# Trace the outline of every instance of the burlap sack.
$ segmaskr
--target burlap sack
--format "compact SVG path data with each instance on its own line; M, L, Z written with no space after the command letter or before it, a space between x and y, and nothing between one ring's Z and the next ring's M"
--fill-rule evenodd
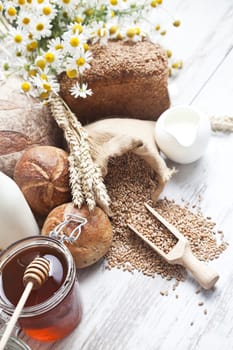
M36 144L41 145L50 145L59 146L62 141L61 137L62 137L61 131L53 119L50 115L49 110L46 106L42 106L38 101L24 94L21 94L19 89L20 85L20 79L17 77L11 77L6 80L0 82L0 170L12 178L16 162L26 148Z
M168 168L164 160L160 155L154 139L154 132L155 122L151 121L144 121L136 119L116 118L112 118L110 119L100 120L85 127L88 133L92 156L95 162L100 166L103 177L108 173L108 162L110 158L120 156L129 151L131 151L146 161L156 173L156 177L157 183L152 194L152 200L156 202L165 185L170 178L174 170Z

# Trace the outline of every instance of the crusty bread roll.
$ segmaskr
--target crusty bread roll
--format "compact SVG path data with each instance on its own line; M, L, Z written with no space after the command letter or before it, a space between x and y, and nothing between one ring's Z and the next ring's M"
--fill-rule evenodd
M14 179L22 191L32 210L37 214L42 215L46 215L55 207L70 200L69 177L68 154L62 149L51 146L35 146L26 150L16 164L14 174Z
M91 49L94 58L91 62L91 69L84 71L84 79L93 91L93 95L85 98L76 98L72 97L69 91L77 79L69 79L65 73L60 76L61 89L61 95L70 107L76 114L81 123L86 124L106 117L117 116L123 116L136 118L146 120L156 120L164 110L168 108L170 104L167 85L168 75L168 69L166 53L159 45L146 41L136 43L119 41L113 42L109 41L107 46L101 47L97 44L93 45Z
M87 223L81 228L81 234L77 240L72 244L66 244L70 250L73 257L78 268L83 268L93 264L103 257L111 246L112 240L112 227L109 219L102 209L96 207L91 213L85 205L80 209L74 207L72 203L67 203L57 207L51 211L45 221L41 231L42 235L48 235L58 224L62 222L67 214L74 214L87 218ZM69 235L75 227L75 223L71 223L64 230L66 235Z
M62 133L54 120L50 114L48 106L43 105L37 100L25 94L20 93L20 86L21 82L20 77L12 76L0 83L0 170L9 176L13 177L14 168L17 161L20 157L25 149L34 145L45 145L60 146L62 143Z

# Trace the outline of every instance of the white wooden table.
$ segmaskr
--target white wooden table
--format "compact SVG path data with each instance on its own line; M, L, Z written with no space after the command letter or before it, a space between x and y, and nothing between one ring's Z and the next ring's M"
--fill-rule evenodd
M102 262L78 273L84 308L83 320L77 329L69 336L60 342L43 344L26 339L33 350L149 350L226 350L233 349L233 247L233 135L213 134L206 154L200 161L184 166L175 165L179 171L172 178L162 195L181 203L181 197L193 204L197 204L199 193L203 198L201 205L203 214L211 216L219 228L223 230L230 247L217 259L210 264L217 269L221 276L215 291L195 293L198 286L191 278L180 284L175 292L172 291L173 282L164 280L159 276L154 279L146 277L138 273L132 274L118 270L105 270ZM165 2L171 13L183 20L180 29L168 34L167 40L176 55L184 59L184 68L174 81L179 93L171 99L173 104L193 104L211 115L233 115L233 0L195 0L174 0ZM169 290L169 296L161 296L160 290ZM204 302L204 307L197 306L200 301ZM204 308L208 310L207 316L203 313ZM174 297L179 293L179 298Z

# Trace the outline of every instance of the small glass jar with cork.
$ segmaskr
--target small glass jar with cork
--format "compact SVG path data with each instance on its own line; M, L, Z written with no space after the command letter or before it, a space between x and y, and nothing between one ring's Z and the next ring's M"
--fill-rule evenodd
M70 242L76 240L81 232L81 227L86 223L86 219L79 217L71 217L69 216L51 232L51 237L39 236L33 236L17 241L0 253L0 307L5 315L12 316L17 306L24 291L28 287L23 283L25 270L35 258L39 258L46 259L49 265L49 272L46 280L39 288L31 290L18 319L18 324L25 334L34 339L40 341L55 341L63 338L73 331L80 322L82 315L82 306L76 274L76 267L72 256L69 250L63 242L66 238ZM62 234L62 229L73 220L75 223L75 228L69 237Z

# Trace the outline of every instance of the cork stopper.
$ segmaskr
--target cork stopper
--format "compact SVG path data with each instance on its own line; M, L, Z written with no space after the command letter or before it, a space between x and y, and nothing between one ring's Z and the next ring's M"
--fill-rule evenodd
M37 289L43 285L48 278L49 276L49 268L50 270L49 262L48 260L42 257L36 257L28 266L25 271L23 278L23 282L26 286L28 282L32 282L33 284L33 289Z

